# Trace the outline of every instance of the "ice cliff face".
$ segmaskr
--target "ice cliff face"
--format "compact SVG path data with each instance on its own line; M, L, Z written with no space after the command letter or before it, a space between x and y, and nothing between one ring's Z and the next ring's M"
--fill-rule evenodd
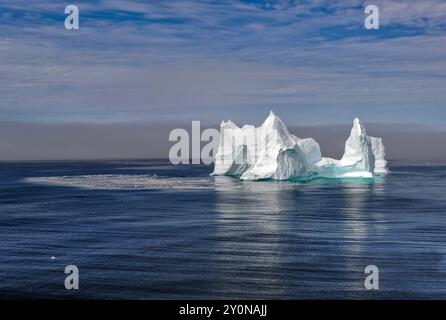
M260 127L255 127L247 124L240 128L230 121L221 123L220 130L220 142L219 149L216 155L215 164L213 175L226 175L238 177L243 180L256 180L269 179L282 180L320 176L329 178L346 177L371 177L375 174L387 174L384 147L380 138L369 137L359 119L355 118L350 136L346 142L344 155L341 160L322 158L319 144L312 138L302 139L290 134L284 123L272 111Z

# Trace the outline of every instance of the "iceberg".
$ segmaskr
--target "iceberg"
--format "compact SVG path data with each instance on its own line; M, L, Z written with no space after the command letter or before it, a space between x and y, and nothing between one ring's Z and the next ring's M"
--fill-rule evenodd
M271 111L265 121L258 127L250 125L245 125L240 128L231 121L222 121L220 127L220 138L219 147L215 157L215 166L212 175L220 175L233 176L243 180L279 180L304 179L317 177L334 178L354 177L371 178L378 175L385 175L389 173L385 156L385 149L381 138L369 137L363 125L358 118L354 119L350 135L345 144L344 154L340 160L322 157L319 144L312 138L302 139L290 133L282 120Z

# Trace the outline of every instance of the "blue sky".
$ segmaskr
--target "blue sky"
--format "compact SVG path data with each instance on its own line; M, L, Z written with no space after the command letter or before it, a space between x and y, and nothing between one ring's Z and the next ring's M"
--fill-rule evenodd
M259 123L271 108L289 124L348 123L356 115L369 122L394 123L414 123L442 127L446 118L446 2L438 0L414 1L381 0L373 1L176 1L129 1L125 0L93 1L0 1L0 121L63 122L118 122L122 121L183 122L194 120L216 123L223 119ZM78 5L80 12L80 30L70 31L64 29L64 7L69 4ZM380 10L380 30L364 29L364 6L374 3Z

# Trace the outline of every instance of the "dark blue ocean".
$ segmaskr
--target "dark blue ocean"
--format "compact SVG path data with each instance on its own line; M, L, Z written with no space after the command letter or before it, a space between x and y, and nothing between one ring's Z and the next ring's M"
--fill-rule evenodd
M243 182L227 177L209 177L212 167L203 165L173 166L164 161L109 161L105 162L42 162L0 163L0 298L191 299L279 299L344 299L446 298L446 166L391 166L392 173L384 179L368 180L313 181L305 184L286 182ZM379 290L366 291L364 287L364 267L375 264L379 270ZM79 290L65 290L65 266L72 264L79 268Z

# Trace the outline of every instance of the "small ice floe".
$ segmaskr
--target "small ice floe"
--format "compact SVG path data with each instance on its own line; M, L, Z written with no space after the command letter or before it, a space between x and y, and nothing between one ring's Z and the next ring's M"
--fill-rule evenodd
M133 175L111 174L99 174L97 175L63 176L43 177L30 177L25 179L25 181L36 184L40 184L69 187L75 187L89 189L116 190L149 190L170 189L193 190L211 189L214 188L213 181L208 177L162 177L155 175Z

